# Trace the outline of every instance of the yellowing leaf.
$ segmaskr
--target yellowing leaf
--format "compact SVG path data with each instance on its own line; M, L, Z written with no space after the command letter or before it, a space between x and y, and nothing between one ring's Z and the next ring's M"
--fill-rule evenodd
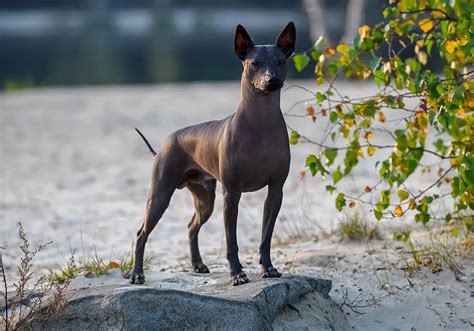
M451 158L449 162L450 164L450 166L455 167L457 164L457 159L455 158Z
M419 51L417 54L418 61L423 65L426 65L427 63L428 57L426 53L422 51Z
M460 46L464 46L468 43L468 39L467 36L462 36L462 37L458 39L458 43Z
M457 114L458 112L458 116L459 114L461 116L465 114L465 112L464 108L460 107L458 110Z
M326 54L330 55L334 55L336 54L336 50L333 48L327 48L326 50Z
M363 152L361 148L357 148L359 149L356 149L356 155L363 158L364 157Z
M360 27L358 31L359 33L360 38L363 39L367 38L369 35L370 27L367 25L363 25L365 26Z
M111 269L115 269L120 268L120 264L116 262L112 261L110 261L108 267Z
M420 39L416 41L416 45L420 48L422 48L424 45L424 40L422 39Z
M306 170L303 170L299 172L300 179L301 181L305 181L306 179L306 174L307 174Z
M401 189L397 191L398 196L401 202L402 202L407 199L408 199L409 195L410 194L406 191Z
M474 100L469 100L467 104L469 108L474 108Z
M365 139L368 140L372 138L373 136L373 135L371 131L368 131L365 135Z
M416 204L415 200L411 200L408 207L410 210L414 210L416 208Z
M403 2L399 2L397 5L398 9L403 12L407 11L407 9L408 9L406 4Z
M399 217L403 216L403 211L400 205L397 205L394 210L394 214Z
M432 17L437 19L444 18L445 16L442 12L438 11L432 11L431 13Z
M306 109L307 114L311 116L313 116L315 112L314 108L311 106L307 106Z
M455 50L457 46L457 41L453 40L448 40L445 44L445 48L448 53L450 54L454 53Z
M416 112L415 115L417 119L427 119L428 117L428 116L427 112L423 111L424 110L420 110Z
M355 120L353 119L345 119L345 121L344 121L346 126L349 128L353 126L355 124Z
M430 19L424 19L419 22L419 27L426 33L433 29L434 25L434 22Z
M367 153L370 157L371 156L375 153L376 149L374 146L368 146L367 149Z
M350 48L349 47L347 44L339 44L336 48L336 50L340 53L344 55L348 52Z
M383 122L385 122L385 116L383 112L379 112L377 115L377 117L378 121Z
M341 126L339 130L342 134L344 138L347 138L349 135L349 129L346 125L342 125L344 126Z

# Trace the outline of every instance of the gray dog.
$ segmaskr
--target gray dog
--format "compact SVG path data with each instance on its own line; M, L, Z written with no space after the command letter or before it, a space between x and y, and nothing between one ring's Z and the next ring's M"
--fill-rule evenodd
M173 133L166 139L159 152L155 152L143 135L138 131L154 156L151 186L147 200L144 222L137 234L137 239L133 272L131 279L131 284L143 284L145 279L143 269L144 248L148 237L164 213L175 190L187 187L193 195L195 212L188 226L192 264L195 271L201 273L209 272L208 267L203 263L198 246L198 235L200 228L209 218L213 211L215 196L216 179L222 184L224 204L224 219L228 261L233 285L238 285L250 282L239 261L236 231L239 200L243 192L254 192L268 185L268 193L264 207L261 243L259 248L262 277L280 277L281 275L272 264L270 254L270 245L276 219L282 203L282 189L289 171L290 159L289 143L286 126L280 107L280 92L287 74L287 60L294 52L296 36L295 25L291 21L279 35L275 45L255 45L245 29L239 24L236 29L234 49L236 54L242 62L244 70L241 79L241 98L236 113L222 120L207 122L184 128Z

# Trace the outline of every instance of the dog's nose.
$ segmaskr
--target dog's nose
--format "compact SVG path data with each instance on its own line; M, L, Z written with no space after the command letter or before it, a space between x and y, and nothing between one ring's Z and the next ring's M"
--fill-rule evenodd
M272 78L271 76L268 80L269 83L271 84L275 84L279 82L279 78L274 76Z

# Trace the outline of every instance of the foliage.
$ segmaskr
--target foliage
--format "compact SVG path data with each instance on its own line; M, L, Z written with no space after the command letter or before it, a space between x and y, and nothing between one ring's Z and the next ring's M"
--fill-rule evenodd
M326 186L327 191L336 194L335 207L340 211L347 206L354 207L356 202L370 204L376 219L401 217L406 214L413 215L416 222L426 223L435 218L430 208L434 202L451 197L452 207L443 216L444 221L462 225L463 231L474 232L473 210L474 206L474 161L472 157L474 150L474 88L472 64L473 56L474 4L470 1L426 0L390 0L383 12L384 20L376 25L360 27L352 45L340 44L333 48L327 46L321 37L312 48L294 57L295 67L300 71L311 63L315 63L316 84L327 88L314 94L313 105L306 107L307 116L314 122L317 117L327 120L328 128L322 142L313 141L300 132L292 131L290 142L294 144L302 141L312 143L320 147L319 152L308 156L306 165L313 175L332 176L332 184ZM379 183L362 188L359 195L351 196L339 190L337 183L352 172L362 158L382 158L376 164ZM372 79L379 88L375 95L353 98L343 96L335 86L336 79L342 77L360 79ZM436 166L439 174L430 185L415 192L408 190L407 180L415 173L428 171ZM442 73L432 72L427 63L438 56L443 64ZM422 158L428 155L438 160L427 166L421 163ZM382 134L388 135L392 142L388 144L376 143ZM446 188L448 194L435 194L441 188ZM342 146L338 139L345 141Z

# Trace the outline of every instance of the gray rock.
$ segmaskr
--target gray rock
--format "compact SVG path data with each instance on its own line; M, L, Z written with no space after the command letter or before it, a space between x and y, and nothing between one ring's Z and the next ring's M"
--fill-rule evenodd
M102 330L106 329L149 330L267 330L274 328L284 330L303 328L320 329L344 329L347 325L341 312L328 297L332 281L300 276L271 279L256 279L247 284L235 287L229 284L228 275L216 274L211 277L218 280L216 284L193 288L186 291L160 288L156 286L143 286L116 284L73 289L67 294L68 306L60 317L48 322L47 330ZM34 329L43 328L45 321L38 317L33 323ZM312 318L306 320L302 314Z

